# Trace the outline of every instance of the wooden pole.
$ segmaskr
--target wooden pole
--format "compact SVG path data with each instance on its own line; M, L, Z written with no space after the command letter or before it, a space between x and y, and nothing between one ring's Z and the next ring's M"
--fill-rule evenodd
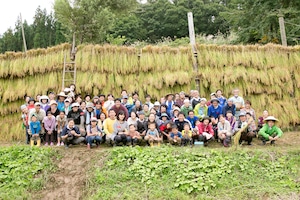
M27 54L27 48L25 35L24 30L22 18L21 13L20 13L21 27L22 31L22 35L23 39L24 47L25 54Z
M198 55L196 47L196 43L194 27L193 16L192 12L189 12L187 13L188 19L189 35L191 47L192 47L192 51L194 56L194 62L193 64L194 72L196 75L195 80L196 84L196 88L199 92L200 88L200 81L198 75Z
M285 29L285 25L283 15L279 15L279 21L280 31L282 44L283 46L287 46L287 42Z

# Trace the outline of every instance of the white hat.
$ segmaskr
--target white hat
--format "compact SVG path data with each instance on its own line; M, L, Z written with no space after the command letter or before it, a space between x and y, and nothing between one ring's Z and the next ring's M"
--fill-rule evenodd
M96 117L92 117L91 120L91 122L95 121L93 122L98 122L97 118Z
M160 106L160 104L157 100L154 104L154 106Z
M71 108L75 107L79 107L81 106L77 103L73 103L71 106Z
M49 104L50 106L54 104L58 105L58 104L55 100L51 100Z
M187 98L186 100L185 98L184 103L189 103L190 102Z
M67 94L66 96L64 92L60 92L57 96L67 97Z
M200 101L202 102L203 101L207 102L207 99L205 98L201 98Z
M87 102L86 108L94 108L94 104L90 102L88 104Z
M278 119L277 119L273 116L269 116L264 120L265 122L270 121L278 121Z
M50 100L48 96L44 95L40 97L39 102L42 103L42 100L47 100L47 102L48 104Z

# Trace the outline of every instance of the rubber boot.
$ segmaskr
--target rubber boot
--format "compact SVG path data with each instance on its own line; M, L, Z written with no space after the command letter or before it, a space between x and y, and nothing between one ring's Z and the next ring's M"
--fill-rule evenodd
M30 139L30 146L33 147L34 145L34 140L32 139Z
M158 147L160 147L160 142L158 142Z
M152 140L151 142L149 142L151 147L155 146L154 145Z
M37 145L35 146L40 147L41 143L41 139L37 139Z

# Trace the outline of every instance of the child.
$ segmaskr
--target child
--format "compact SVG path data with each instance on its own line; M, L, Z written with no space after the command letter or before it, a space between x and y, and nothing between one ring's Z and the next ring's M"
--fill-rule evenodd
M184 130L182 132L182 145L186 146L189 143L192 147L193 143L193 138L192 140L193 133L190 128L190 127L189 123L185 123L184 126Z
M60 111L60 114L56 117L57 131L57 146L64 146L63 140L62 142L61 140L61 135L62 129L66 126L67 122L67 116L66 116L64 111Z
M271 116L269 116L264 120L266 124L260 129L259 134L264 146L266 143L266 141L271 141L271 145L274 145L275 143L283 134L282 130L274 124L278 121L275 117Z
M89 126L87 126L87 131L86 129L87 135L86 139L87 141L87 148L90 149L92 145L92 144L95 140L97 147L99 146L102 140L102 131L97 125L98 120L97 119L96 117L92 117L91 120L91 125Z
M39 147L41 142L39 134L40 134L41 130L41 125L39 120L38 122L36 115L32 115L30 125L29 123L29 128L32 136L30 142L31 147L34 146L35 141L37 142L37 146Z
M182 140L182 134L178 131L178 127L175 125L173 125L172 128L172 132L170 133L170 137L169 139L170 143L176 145L180 145Z
M129 131L128 133L131 138L132 144L134 146L140 143L140 142L142 138L139 133L139 132L136 131L136 126L134 124L130 124L129 127Z
M54 133L56 122L55 118L52 114L50 110L48 110L46 118L45 116L43 120L46 136L46 141L45 146L48 146L49 142L50 139L50 146L53 146Z
M29 124L28 123L28 109L26 105L22 105L21 108L22 113L21 117L23 122L23 128L25 128L26 136L26 144L29 144L30 140L30 135L28 133Z
M157 129L156 130L156 126L155 122L151 122L148 126L149 128L146 134L145 139L145 140L149 142L150 146L153 147L153 143L156 142L158 143L158 146L160 146L161 138L159 137L159 133Z

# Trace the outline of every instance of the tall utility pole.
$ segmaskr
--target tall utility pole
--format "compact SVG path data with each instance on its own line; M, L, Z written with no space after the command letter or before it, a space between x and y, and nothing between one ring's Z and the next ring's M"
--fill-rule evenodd
M198 75L198 55L196 47L196 43L194 27L193 16L192 12L188 12L187 14L188 18L189 34L191 47L192 47L192 52L194 56L194 62L193 64L194 72L196 75L195 81L196 83L196 88L199 92L200 88L200 81Z
M287 41L286 37L285 26L284 19L282 14L281 14L277 17L279 17L279 21L280 31L282 44L283 46L287 46Z
M21 24L22 34L24 46L24 51L26 55L27 53L27 47L25 35L24 30L22 18L22 16L20 12L20 16Z

